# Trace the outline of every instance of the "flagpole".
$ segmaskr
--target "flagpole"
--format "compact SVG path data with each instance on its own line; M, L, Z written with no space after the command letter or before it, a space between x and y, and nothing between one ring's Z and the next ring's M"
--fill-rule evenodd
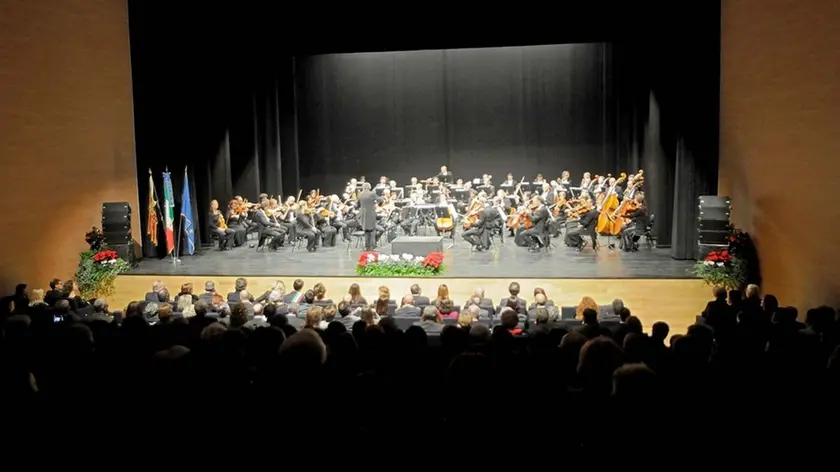
M177 257L178 251L178 247L180 243L180 240L176 245L175 250L171 253L171 257L173 265L177 266L177 264L181 263L180 259ZM171 203L173 204L173 212L174 210L174 191L173 191L171 196L173 200ZM165 167L165 171L168 175L168 166ZM170 178L170 188L171 186L171 176ZM165 222L165 217L164 220Z
M175 250L175 257L177 260L179 253L180 255L180 250L181 246L183 233L184 219L183 210L180 213L178 233L176 245ZM186 166L185 168L185 178L186 176ZM182 207L183 205L183 198L182 200ZM177 261L180 262L180 260ZM174 194L173 197L174 199Z

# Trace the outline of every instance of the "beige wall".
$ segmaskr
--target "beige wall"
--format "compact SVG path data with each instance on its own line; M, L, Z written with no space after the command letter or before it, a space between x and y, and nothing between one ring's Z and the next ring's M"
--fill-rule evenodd
M5 203L0 220L0 234L4 235L0 255L0 290L7 290L18 282L26 282L32 287L43 287L51 277L69 277L74 272L79 252L86 249L83 233L101 222L101 203L105 201L128 201L134 211L132 224L136 240L139 232L127 11L126 0L4 0L0 17L0 199Z
M840 304L840 199L840 16L840 6L833 0L724 0L722 4L721 145L720 194L733 196L733 222L754 234L760 253L765 290L780 296L781 302L803 308L823 303Z

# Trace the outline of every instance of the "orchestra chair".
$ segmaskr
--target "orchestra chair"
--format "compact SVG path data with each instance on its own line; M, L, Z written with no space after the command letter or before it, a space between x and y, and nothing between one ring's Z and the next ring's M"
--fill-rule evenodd
M560 311L560 315L561 320L574 320L576 315L576 307L572 306L562 306Z
M540 245L540 249L546 252L550 252L554 250L555 246L551 242L551 237L549 233L544 236L537 236Z
M349 253L352 247L358 248L361 247L364 240L365 235L365 231L353 231L349 234L349 238L346 242L346 252Z
M299 249L300 244L301 242L306 240L305 236L301 234L297 234L295 238L294 239L290 238L289 245L290 243L291 251L293 252Z
M655 214L651 214L649 220L649 221L644 230L643 236L644 236L647 248L650 250L656 248L656 237L652 234L652 230L655 218Z
M586 242L587 242L590 247L597 253L599 249L600 245L598 242L598 238L597 237L593 238L591 235L587 234L581 234L581 238Z

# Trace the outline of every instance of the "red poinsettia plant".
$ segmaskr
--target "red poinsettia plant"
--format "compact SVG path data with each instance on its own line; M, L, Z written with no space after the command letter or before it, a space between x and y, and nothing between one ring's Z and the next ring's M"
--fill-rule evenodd
M104 264L114 264L120 258L117 252L113 250L104 249L97 252L93 255L94 262Z
M710 252L701 260L694 265L694 274L701 278L709 285L719 286L729 289L741 288L747 283L748 275L748 265L744 257L745 249L750 242L749 235L739 230L733 228L729 237L729 243L728 248Z
M434 252L424 256L420 256L409 254L385 254L374 251L365 251L360 254L355 272L359 275L374 276L431 276L440 274L444 271L443 261L444 255L439 252Z
M705 265L717 265L719 266L728 264L732 262L733 257L728 250L722 250L720 251L712 251L705 257L704 262Z

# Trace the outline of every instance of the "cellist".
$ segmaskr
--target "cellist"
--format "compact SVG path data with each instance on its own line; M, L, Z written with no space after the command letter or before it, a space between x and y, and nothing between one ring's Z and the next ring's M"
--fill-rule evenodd
M631 204L633 209L630 210L624 215L628 222L621 232L621 247L626 252L632 252L638 250L638 241L640 237L644 232L649 222L648 210L644 200L644 193L636 191Z

